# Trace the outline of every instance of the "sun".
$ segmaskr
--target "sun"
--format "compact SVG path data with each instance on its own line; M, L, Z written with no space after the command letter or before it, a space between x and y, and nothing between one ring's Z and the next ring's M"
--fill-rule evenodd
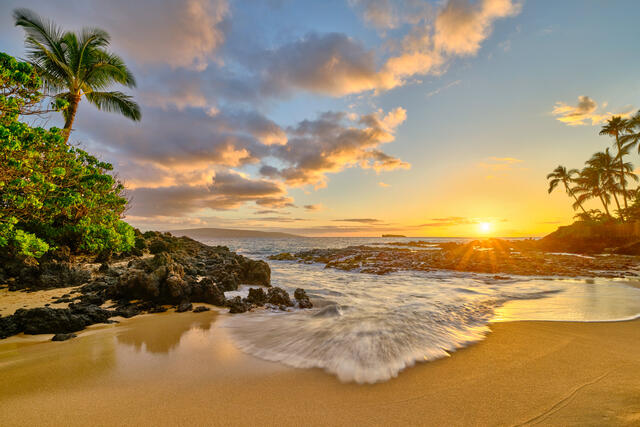
M479 231L484 234L489 233L491 230L491 223L487 222L480 222L478 225Z

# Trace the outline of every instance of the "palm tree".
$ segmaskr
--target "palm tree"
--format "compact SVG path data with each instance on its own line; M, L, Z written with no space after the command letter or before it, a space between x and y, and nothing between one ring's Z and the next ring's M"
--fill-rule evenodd
M620 137L623 134L629 131L631 127L628 121L619 116L613 116L601 130L599 135L607 135L614 136L618 152L617 158L618 162L620 183L622 187L622 192L625 209L628 209L628 204L627 200L626 187L623 156L624 154Z
M610 155L609 148L606 148L604 152L597 152L585 163L591 168L595 170L599 175L600 185L604 191L612 194L621 217L622 219L621 208L617 195L618 194L625 191L620 188L620 187L615 178L618 173L616 162L616 158ZM624 164L623 166L623 175L624 173ZM625 180L624 175L623 176L622 180Z
M549 185L548 194L552 193L555 188L561 183L564 185L565 190L567 194L575 199L575 203L576 207L580 207L582 209L583 213L588 215L582 204L578 199L570 185L574 180L574 176L578 174L578 170L574 169L568 170L563 166L560 165L554 169L553 172L547 175L547 180L550 180Z
M605 187L601 171L593 166L587 166L580 171L578 177L574 180L577 184L574 190L575 193L579 194L578 200L581 203L593 198L598 198L602 204L608 217L612 217L611 216L608 206L610 202L610 196Z
M78 106L83 95L100 110L117 112L135 121L141 120L141 113L138 104L134 102L132 97L118 91L106 91L112 84L117 83L133 88L136 84L133 75L120 57L106 50L111 38L105 31L95 28L84 28L79 35L68 31L64 32L52 22L43 19L29 9L16 9L14 13L15 25L23 27L25 31L25 43L28 48L29 59L53 96L68 101L68 107L63 111L64 119L65 139L68 140L75 118Z

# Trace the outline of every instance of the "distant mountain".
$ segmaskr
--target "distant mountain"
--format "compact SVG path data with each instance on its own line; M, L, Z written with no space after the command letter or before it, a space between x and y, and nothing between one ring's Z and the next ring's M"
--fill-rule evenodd
M272 238L283 238L304 237L302 236L279 232L268 232L252 230L229 229L211 228L195 228L191 229L169 230L170 233L175 236L186 236L194 239L213 238L249 238L253 237Z

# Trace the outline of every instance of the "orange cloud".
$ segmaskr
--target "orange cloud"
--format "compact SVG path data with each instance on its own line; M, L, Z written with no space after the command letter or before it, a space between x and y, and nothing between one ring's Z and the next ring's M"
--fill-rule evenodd
M625 118L630 117L635 110L634 108L629 106L616 113L608 112L598 112L598 106L597 102L588 96L579 96L577 104L575 106L567 104L563 102L556 102L551 114L555 116L557 120L571 126L577 126L590 124L594 126L603 123L615 115ZM607 107L608 104L606 102L602 105L601 110Z

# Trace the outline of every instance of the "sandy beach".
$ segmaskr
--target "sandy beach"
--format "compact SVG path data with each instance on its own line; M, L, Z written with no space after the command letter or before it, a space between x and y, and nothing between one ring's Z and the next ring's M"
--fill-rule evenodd
M640 415L640 320L608 323L513 322L491 324L492 333L480 343L453 353L451 357L414 366L390 381L373 385L344 384L320 370L293 369L246 355L235 349L223 324L227 314L209 313L169 313L141 316L113 325L94 325L69 342L48 342L49 336L16 336L0 342L0 411L3 425L214 425L381 425L396 424L429 425L516 425L525 424L580 425L638 425Z

